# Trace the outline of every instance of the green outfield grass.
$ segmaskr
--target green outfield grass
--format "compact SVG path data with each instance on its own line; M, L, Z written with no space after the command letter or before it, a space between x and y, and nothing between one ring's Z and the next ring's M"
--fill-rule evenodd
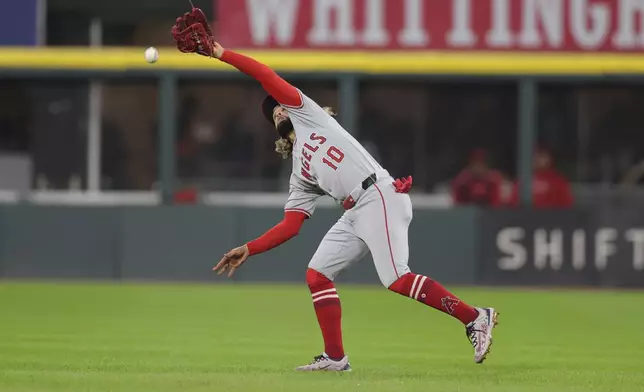
M136 285L24 284L0 282L0 391L135 391L139 392L222 391L240 392L309 391L384 391L515 391L644 391L644 293L581 291L554 291L550 292L452 288L465 300L478 305L495 306L501 313L491 354L483 365L474 364L470 347L460 322L379 287L353 287L338 285L344 310L345 345L354 369L352 373L299 374L291 369L308 361L323 348L306 286L194 285Z

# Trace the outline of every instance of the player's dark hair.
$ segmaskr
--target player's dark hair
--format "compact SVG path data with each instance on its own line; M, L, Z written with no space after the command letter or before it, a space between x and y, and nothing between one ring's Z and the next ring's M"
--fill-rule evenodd
M287 118L282 121L276 126L277 131L281 138L285 138L288 139L288 135L294 130L293 122L289 119L291 118Z

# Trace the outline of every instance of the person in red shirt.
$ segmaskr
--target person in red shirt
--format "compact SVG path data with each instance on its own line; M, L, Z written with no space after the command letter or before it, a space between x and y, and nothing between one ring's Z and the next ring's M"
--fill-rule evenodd
M491 206L495 207L502 205L502 177L497 171L490 169L487 165L487 155L485 151L481 149L477 149L472 152L469 165L460 172L451 183L451 194L454 205L464 205Z
M570 184L567 178L558 171L554 166L552 155L545 148L539 148L535 151L534 158L534 168L532 190L532 204L534 208L568 208L573 206L574 200ZM510 200L510 205L515 206L519 206L519 191L518 184L515 182Z

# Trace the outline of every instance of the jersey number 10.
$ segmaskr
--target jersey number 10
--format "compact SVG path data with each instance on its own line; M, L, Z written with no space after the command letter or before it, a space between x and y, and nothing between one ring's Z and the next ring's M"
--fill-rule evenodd
M333 169L333 170L337 170L337 164L341 163L344 157L344 153L334 146L331 146L327 151L327 157L322 157L322 162L324 163ZM326 158L328 157L333 161L337 163L335 164Z
M321 161L334 170L338 169L337 165L343 161L345 155L341 150L334 146L332 146L327 149L326 154ZM309 136L312 141L318 141L319 145L323 145L327 139L323 136L319 136L313 133ZM312 147L305 142L304 146L313 152L316 152L319 148L319 146Z

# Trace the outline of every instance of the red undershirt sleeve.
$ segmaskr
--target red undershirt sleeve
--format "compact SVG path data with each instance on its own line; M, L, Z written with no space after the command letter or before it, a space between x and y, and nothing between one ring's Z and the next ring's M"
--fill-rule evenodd
M297 89L283 79L267 66L249 57L230 50L226 49L220 59L222 61L236 68L242 72L254 78L261 83L262 87L276 100L281 104L296 107L301 107L303 103L301 95Z
M298 211L286 211L282 221L270 229L260 237L247 243L249 251L249 255L259 254L278 246L297 235L303 223L308 216L302 212Z

